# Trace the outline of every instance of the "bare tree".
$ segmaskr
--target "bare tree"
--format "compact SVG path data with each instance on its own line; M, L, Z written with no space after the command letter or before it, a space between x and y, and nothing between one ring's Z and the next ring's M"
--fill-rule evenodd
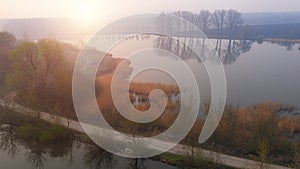
M216 10L212 15L212 23L216 26L218 33L217 38L216 49L219 48L220 50L221 46L221 41L223 34L223 30L225 22L226 16L226 11L224 10Z
M211 15L210 11L206 10L201 10L197 18L198 22L198 25L197 26L202 30L205 35L206 31L211 24Z
M227 11L227 16L226 14L227 21L227 25L229 29L229 45L228 45L230 48L231 44L231 43L233 36L237 34L238 30L239 27L243 24L243 20L241 15L242 14L237 11L238 10L233 10L231 9Z

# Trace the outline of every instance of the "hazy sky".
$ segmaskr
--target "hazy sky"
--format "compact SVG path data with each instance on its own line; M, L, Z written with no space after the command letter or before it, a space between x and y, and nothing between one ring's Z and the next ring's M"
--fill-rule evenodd
M108 20L114 18L123 17L121 16L145 12L157 12L165 10L170 11L182 9L181 10L197 11L201 9L207 9L211 10L216 9L227 9L229 8L236 9L242 12L263 12L286 11L300 11L300 4L299 0L0 0L0 18L48 17L63 17L74 18L79 20L87 17L91 20Z

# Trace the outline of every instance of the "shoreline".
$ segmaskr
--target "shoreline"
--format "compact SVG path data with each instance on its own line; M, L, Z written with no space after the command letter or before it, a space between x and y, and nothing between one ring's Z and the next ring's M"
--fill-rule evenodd
M270 43L282 42L293 43L300 44L300 39L287 39L273 38L265 38L267 39L263 39L263 41L272 42Z
M262 162L241 158L241 157L229 155L208 150L197 147L197 148L179 144L168 152L176 156L186 156L195 152L196 152L202 155L197 158L202 159L210 159L214 163L221 165L237 168L251 168L254 166L260 166ZM67 119L63 117L50 114L43 112L38 112L39 119L51 123L59 122L59 125L80 133L85 133L81 126L82 124L73 120ZM8 106L9 109L18 113L22 114L26 116L34 117L33 113L32 115L33 110L22 106L16 103L12 103L12 104ZM273 164L265 163L264 165L271 168L276 169L289 169L289 167ZM160 145L169 144L163 141L157 140L159 146ZM3 101L4 100L0 99L0 104L3 108L5 106ZM107 130L99 128L104 132ZM120 136L121 140L119 141L124 141Z

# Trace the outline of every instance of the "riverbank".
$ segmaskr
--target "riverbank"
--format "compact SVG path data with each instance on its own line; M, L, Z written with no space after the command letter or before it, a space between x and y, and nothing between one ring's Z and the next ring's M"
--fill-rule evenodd
M86 134L73 129L68 127L61 122L60 118L52 118L54 119L53 123L49 123L48 120L44 121L43 119L44 115L41 116L41 118L37 118L31 115L27 116L11 110L5 113L3 108L0 106L0 125L4 124L11 126L8 132L13 133L14 137L21 139L25 141L30 142L30 144L39 144L46 147L54 144L58 142L68 142L72 140L76 140L80 142L88 145L98 147L93 142ZM165 163L163 164L179 167L185 167L182 165L200 165L197 163L201 161L201 168L216 168L214 169L233 168L231 167L227 167L221 164L215 164L214 162L204 159L196 159L192 162L187 158L183 156L172 155L168 153L150 158L151 159L158 162ZM64 137L60 136L67 133L67 135L63 135ZM65 128L59 127L64 126Z
M249 168L257 167L261 166L261 162L245 159L228 155L207 150L205 150L201 148L194 148L187 146L181 145L179 144L171 150L170 149L169 153L177 155L187 156L188 155L193 154L193 152L198 152L196 153L201 154L201 158L207 159L211 159L214 162L223 165L239 168ZM76 121L75 121L61 117L52 115L44 112L39 112L39 118L48 122L53 123L58 122L59 120L59 124L66 127L78 132L83 133L84 133L83 128L82 130L81 124ZM13 103L8 107L12 110L22 114L25 115L29 116L34 117L33 110L26 108L15 103ZM277 165L267 164L263 164L266 166L275 169L288 169L288 167L285 167ZM118 140L115 141L119 141L121 142L126 141L122 136L118 136L114 138ZM157 140L158 144L157 147L165 145L170 143L168 143ZM106 129L100 129L96 130L100 132L98 133L105 132L109 132L111 131L106 131ZM4 106L3 100L0 100L1 104L1 106Z
M266 41L264 42L279 43L291 43L300 44L300 39L293 39L277 38L232 38L232 40L241 41L253 41L262 42ZM208 37L209 39L214 40L219 39L215 36L210 36L212 37ZM223 37L222 36L222 40L230 40L229 38Z
M300 45L300 39L288 39L274 38L267 38L262 40L265 41L273 43L281 42L294 43L299 43Z

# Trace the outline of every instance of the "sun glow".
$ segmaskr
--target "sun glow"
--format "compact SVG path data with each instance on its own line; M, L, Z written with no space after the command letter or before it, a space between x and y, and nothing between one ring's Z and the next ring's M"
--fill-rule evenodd
M76 9L73 13L73 14L72 18L77 21L80 25L85 26L90 26L96 22L99 21L101 12L102 12L100 4L95 2L94 3L88 2L90 1L84 2L86 1L81 1L77 3L76 4Z

